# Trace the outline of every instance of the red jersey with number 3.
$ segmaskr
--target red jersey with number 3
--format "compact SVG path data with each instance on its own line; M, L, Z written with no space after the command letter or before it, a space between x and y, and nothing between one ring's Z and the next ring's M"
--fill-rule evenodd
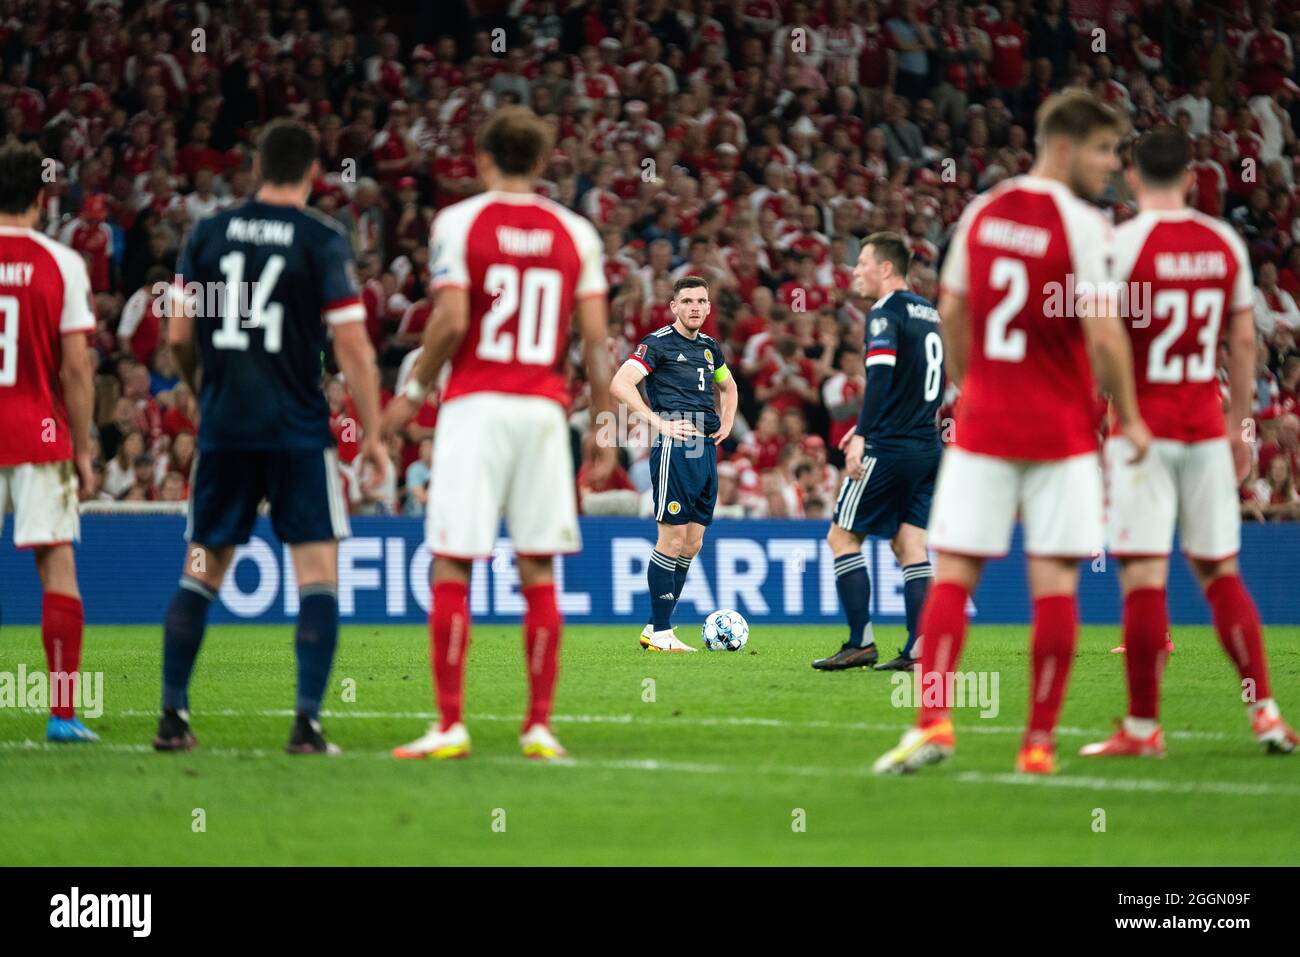
M1155 437L1195 443L1227 434L1217 371L1217 347L1231 313L1253 307L1253 288L1249 257L1243 242L1226 223L1191 209L1142 212L1116 229L1111 277L1128 292L1130 318L1126 323L1132 345L1134 369L1140 413Z
M968 205L958 224L944 264L941 284L944 292L964 297L970 326L970 353L957 411L954 444L971 452L1015 460L1055 460L1097 450L1095 392L1080 319L1080 299L1105 281L1109 223L1061 183L1032 175L1008 179Z
M69 425L59 383L63 334L94 331L95 321L90 305L90 283L82 256L35 230L0 226L0 424L0 468L71 459L73 452Z
M452 370L443 394L443 403L469 393L488 392L541 396L567 407L571 399L566 381L565 360L576 300L608 293L603 266L603 243L592 224L560 205L539 195L490 191L443 209L433 223L430 259L434 290L456 287L469 291L470 326L450 364Z

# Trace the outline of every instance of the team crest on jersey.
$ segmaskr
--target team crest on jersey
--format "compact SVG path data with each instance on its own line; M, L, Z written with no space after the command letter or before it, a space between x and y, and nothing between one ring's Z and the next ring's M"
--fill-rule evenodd
M675 501L670 501L667 506L668 512L673 515L677 515L681 510L681 506L679 502Z
M888 320L884 318L878 318L871 321L869 330L872 337L878 336L886 330L888 326Z
M713 364L713 356L711 350L706 348L704 351L704 356L707 362L711 367Z

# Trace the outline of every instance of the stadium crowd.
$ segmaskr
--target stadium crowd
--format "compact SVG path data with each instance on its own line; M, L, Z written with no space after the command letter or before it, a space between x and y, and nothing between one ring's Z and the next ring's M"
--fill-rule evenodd
M391 393L432 309L426 290L429 228L436 211L476 191L473 132L496 105L523 102L553 125L557 144L541 190L592 220L604 238L611 307L611 349L620 362L644 334L668 322L672 280L690 272L710 279L714 311L705 330L720 340L741 388L741 415L721 451L719 517L829 517L838 485L836 444L856 419L862 397L864 301L848 288L861 237L886 228L904 234L913 253L912 287L935 300L939 260L951 227L974 194L1030 168L1035 106L1060 87L1084 86L1128 115L1135 133L1165 122L1184 128L1196 155L1194 206L1227 219L1247 240L1255 271L1258 338L1257 465L1241 488L1243 515L1259 521L1300 518L1300 307L1300 158L1294 131L1300 121L1294 50L1300 39L1300 1L1001 0L996 3L911 0L493 0L407 3L64 0L0 0L0 121L5 139L34 140L58 163L46 200L45 230L86 256L95 295L100 498L183 501L195 449L196 399L177 377L154 306L194 222L252 193L251 151L260 127L275 117L296 117L318 131L324 170L311 201L350 232L371 335ZM388 485L370 492L352 471L358 441L344 381L334 375L325 386L350 496L356 513L422 512L437 398L390 448L395 468ZM612 473L594 464L584 385L574 374L572 420L583 511L635 515L648 497L647 436L637 433ZM1116 223L1134 211L1119 175L1104 203Z

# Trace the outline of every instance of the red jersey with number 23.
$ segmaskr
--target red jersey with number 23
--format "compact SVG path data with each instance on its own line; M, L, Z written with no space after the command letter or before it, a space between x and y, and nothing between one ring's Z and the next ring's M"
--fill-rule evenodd
M68 417L59 385L63 334L94 331L95 321L90 305L90 284L84 261L78 253L34 230L0 226L0 468L67 460L73 455Z
M943 268L941 283L944 292L965 297L972 344L957 410L954 444L970 452L1014 460L1057 460L1096 450L1096 396L1079 315L1081 296L1105 281L1110 224L1062 183L1034 176L1020 176L1005 181L968 205L957 226Z
M1217 347L1228 316L1253 305L1252 275L1245 244L1227 224L1193 209L1144 211L1116 228L1111 277L1129 291L1131 319L1125 323L1131 340L1139 410L1148 427L1155 437L1187 442L1215 439L1227 434L1217 372Z
M603 262L603 243L591 223L549 199L533 194L488 191L442 210L433 223L431 245L432 280L435 290L460 287L469 293L470 327L450 363L451 371L441 400L445 404L464 394L493 392L550 398L567 408L570 398L564 366L576 300L607 293Z

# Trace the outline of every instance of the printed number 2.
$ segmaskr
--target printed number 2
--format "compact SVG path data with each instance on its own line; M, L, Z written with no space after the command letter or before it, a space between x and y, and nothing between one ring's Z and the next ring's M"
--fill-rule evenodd
M1021 329L1009 330L1010 323L1019 316L1027 301L1028 295L1028 278L1025 263L1016 259L1000 257L993 260L989 282L991 289L1007 291L1006 295L987 315L984 341L984 353L987 358L1010 362L1019 362L1025 359L1027 334Z
M0 386L14 386L17 380L18 356L17 352L19 315L19 303L17 298L12 296L0 296Z

